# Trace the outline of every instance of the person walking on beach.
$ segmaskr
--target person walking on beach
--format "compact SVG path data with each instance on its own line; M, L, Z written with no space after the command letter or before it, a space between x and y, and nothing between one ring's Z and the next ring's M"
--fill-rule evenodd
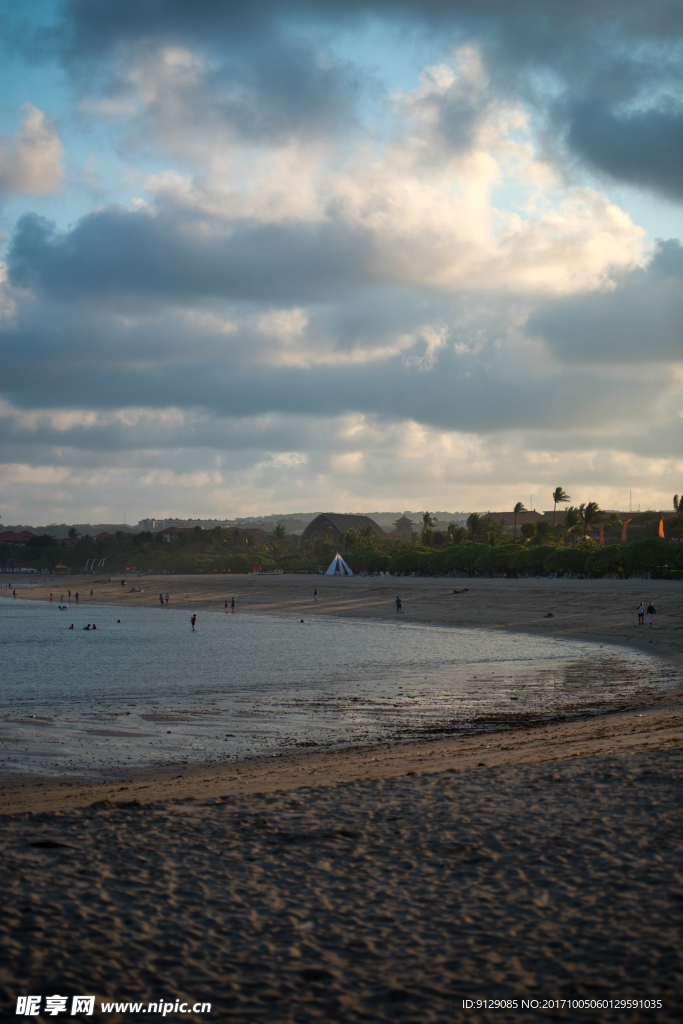
M318 598L318 592L316 587L314 590L314 602L318 603L317 602Z
M71 598L71 592L72 591L68 590L68 597L70 601Z
M76 603L79 603L79 593L77 592L76 591L75 596Z
M93 590L91 589L90 594L91 599L93 596Z
M164 601L163 594L160 593L159 595L160 603L163 607L164 604Z
M16 599L16 589L13 589L13 598Z
M402 603L400 598L397 594L396 601L396 613L398 614L402 613Z
M647 612L649 620L649 626L652 627L652 622L654 614L656 614L656 610L651 600L647 608Z
M644 605L642 599L636 609L638 616L638 625L644 625Z
M192 630L194 633L196 624L197 618L196 614L193 614L190 621L191 621Z
M167 605L169 602L170 596L168 592L165 595L165 604Z
M233 615L235 611L235 599L233 595L231 602L231 608Z
M53 595L52 592L49 596L49 601L51 605L53 601Z

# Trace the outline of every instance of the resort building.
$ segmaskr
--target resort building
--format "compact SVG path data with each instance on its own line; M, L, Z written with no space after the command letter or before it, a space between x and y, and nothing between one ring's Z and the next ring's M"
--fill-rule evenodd
M336 540L351 529L358 532L369 527L380 537L386 537L385 533L371 517L365 515L322 513L310 522L301 535L301 544L305 542L316 534L331 531L332 538Z

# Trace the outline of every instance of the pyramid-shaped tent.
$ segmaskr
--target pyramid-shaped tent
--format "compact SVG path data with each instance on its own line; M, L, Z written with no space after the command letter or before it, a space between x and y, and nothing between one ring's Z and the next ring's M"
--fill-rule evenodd
M333 576L337 575L342 576L353 576L353 572L351 569L339 553L337 553L331 563L326 572L327 575Z

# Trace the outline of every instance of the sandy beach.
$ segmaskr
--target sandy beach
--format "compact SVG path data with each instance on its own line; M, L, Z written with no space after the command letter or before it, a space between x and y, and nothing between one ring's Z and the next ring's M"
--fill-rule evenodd
M10 1014L19 994L96 994L99 1000L212 1002L212 1014L182 1014L188 1020L303 1021L678 1020L683 974L683 897L681 809L683 694L669 691L619 713L472 736L326 752L298 752L231 765L177 766L161 772L132 772L116 786L17 778L0 793L5 910L0 928L0 995ZM234 594L239 610L268 614L391 617L397 592L412 621L578 638L645 649L679 668L683 655L683 586L667 581L324 579L309 577L162 577L130 581L145 592L123 595L120 583L84 583L81 591L99 601L154 604L160 592L170 591L172 604L198 613L220 610ZM635 605L642 596L658 607L654 628L636 626ZM517 1008L462 1008L466 999L517 999ZM662 999L662 1007L620 1008L618 999ZM100 1013L108 1020L148 1020L141 1011ZM542 1000L589 1000L585 1007L543 1007ZM44 601L49 587L20 593ZM538 1008L523 1009L521 999L539 999ZM592 1010L589 1002L604 999L613 1005Z

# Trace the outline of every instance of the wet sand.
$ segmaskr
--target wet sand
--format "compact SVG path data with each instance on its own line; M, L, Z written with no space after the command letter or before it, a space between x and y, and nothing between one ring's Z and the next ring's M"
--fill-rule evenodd
M120 1000L178 998L213 1002L213 1020L288 1022L327 1021L678 1020L683 974L683 895L681 810L683 695L669 692L624 713L468 737L331 752L298 753L234 765L135 773L106 786L14 780L1 795L5 911L0 926L0 997L8 1008L19 993L91 993ZM272 614L330 614L389 617L398 592L412 621L498 628L635 645L679 664L683 653L683 584L665 581L348 580L278 577L225 580L163 577L136 581L146 592L121 598L120 585L100 584L97 600L154 602L160 589L201 615L234 594L240 608ZM461 1008L465 999L663 999L663 1009L467 1010ZM656 628L636 627L633 608L641 596L656 603ZM130 1013L106 1019L150 1019Z

